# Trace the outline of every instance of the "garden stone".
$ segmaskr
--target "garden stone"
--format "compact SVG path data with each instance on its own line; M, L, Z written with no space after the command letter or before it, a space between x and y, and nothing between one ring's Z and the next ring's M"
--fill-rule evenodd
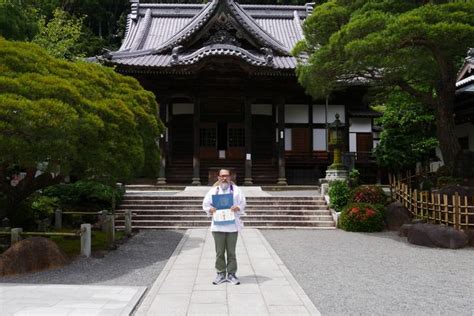
M402 225L411 223L411 214L408 209L407 209L399 202L393 202L387 206L384 215L384 221L388 230L394 231L400 229Z
M47 238L41 237L32 237L19 241L13 245L2 254L0 256L0 276L28 273L57 268L64 266L68 261L66 256L58 247L55 243Z
M408 236L408 232L411 228L414 225L412 224L404 224L400 227L399 232L399 236L402 237L406 237Z
M467 229L464 231L468 237L468 242L469 246L474 247L474 229Z
M468 243L468 236L463 232L447 226L430 224L420 224L418 225L412 225L408 230L407 238L410 243L422 246L431 247L437 247L455 249L464 248Z
M416 225L412 225L408 230L407 235L407 239L409 243L421 246L434 248L436 246L431 239L428 232L428 228L423 224L418 224Z

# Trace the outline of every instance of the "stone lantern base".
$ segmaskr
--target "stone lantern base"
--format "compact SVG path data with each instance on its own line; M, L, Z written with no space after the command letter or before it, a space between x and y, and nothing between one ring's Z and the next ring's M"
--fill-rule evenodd
M330 168L333 166L330 166L326 171L326 177L319 180L321 185L321 195L323 196L327 194L328 188L330 183L337 180L346 181L348 178L348 171L344 168Z

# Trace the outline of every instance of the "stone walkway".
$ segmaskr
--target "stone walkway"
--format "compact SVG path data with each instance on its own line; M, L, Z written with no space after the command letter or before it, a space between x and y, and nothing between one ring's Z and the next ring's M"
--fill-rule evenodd
M45 315L45 316L58 315L79 316L96 315L129 315L133 310L147 288L143 287L103 286L79 285L36 285L14 284L0 284L0 316Z
M188 231L178 246L162 272L137 310L135 315L316 315L320 314L274 251L259 231L254 229L246 229L240 234L236 252L239 266L237 274L243 284L235 286L229 283L215 285L211 283L215 276L214 262L215 256L213 237L208 229L194 229Z
M191 229L186 232L159 276L144 296L147 287L107 286L102 285L6 284L0 284L0 316L21 315L207 315L321 315L258 229L245 229L239 236L236 250L239 268L237 274L241 281L240 285L225 283L218 285L212 285L216 273L214 267L215 254L213 237L209 229Z

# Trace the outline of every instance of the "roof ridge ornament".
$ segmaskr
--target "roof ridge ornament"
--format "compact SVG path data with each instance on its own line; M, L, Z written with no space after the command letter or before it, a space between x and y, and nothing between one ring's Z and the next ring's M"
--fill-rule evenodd
M261 50L264 54L265 56L265 60L267 65L272 65L273 63L274 58L274 54L271 48L266 47L262 47Z
M139 9L140 0L130 0L131 6L131 11L130 15L132 20L136 21L138 17L138 13Z
M171 64L175 64L179 63L179 51L184 47L180 45L175 47L172 50L172 59Z
M465 59L469 59L474 58L474 46L473 48L469 48L467 54L467 58Z

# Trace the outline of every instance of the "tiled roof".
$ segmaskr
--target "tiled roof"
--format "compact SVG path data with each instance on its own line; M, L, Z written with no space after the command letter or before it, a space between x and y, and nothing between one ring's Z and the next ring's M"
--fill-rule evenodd
M148 4L133 2L132 11L128 17L126 34L121 47L117 52L110 53L99 58L107 63L111 64L141 67L168 68L178 65L197 63L206 57L219 55L240 57L244 61L254 66L261 66L267 69L296 69L296 60L290 53L294 45L303 38L302 23L311 11L311 6L253 5L240 5L232 0L214 0L205 4ZM221 11L231 16L233 24L237 23L244 33L251 37L251 41L256 46L252 49L236 47L216 50L206 46L190 49L190 45L182 51L178 49L209 24L214 23ZM175 59L182 60L177 63Z
M457 89L471 83L474 81L474 48L470 48L468 51L467 56L465 59L464 63L460 70L458 74L456 85Z
M348 113L350 117L366 117L370 118L381 117L382 115L382 113L371 109L362 109L358 110L348 110Z

